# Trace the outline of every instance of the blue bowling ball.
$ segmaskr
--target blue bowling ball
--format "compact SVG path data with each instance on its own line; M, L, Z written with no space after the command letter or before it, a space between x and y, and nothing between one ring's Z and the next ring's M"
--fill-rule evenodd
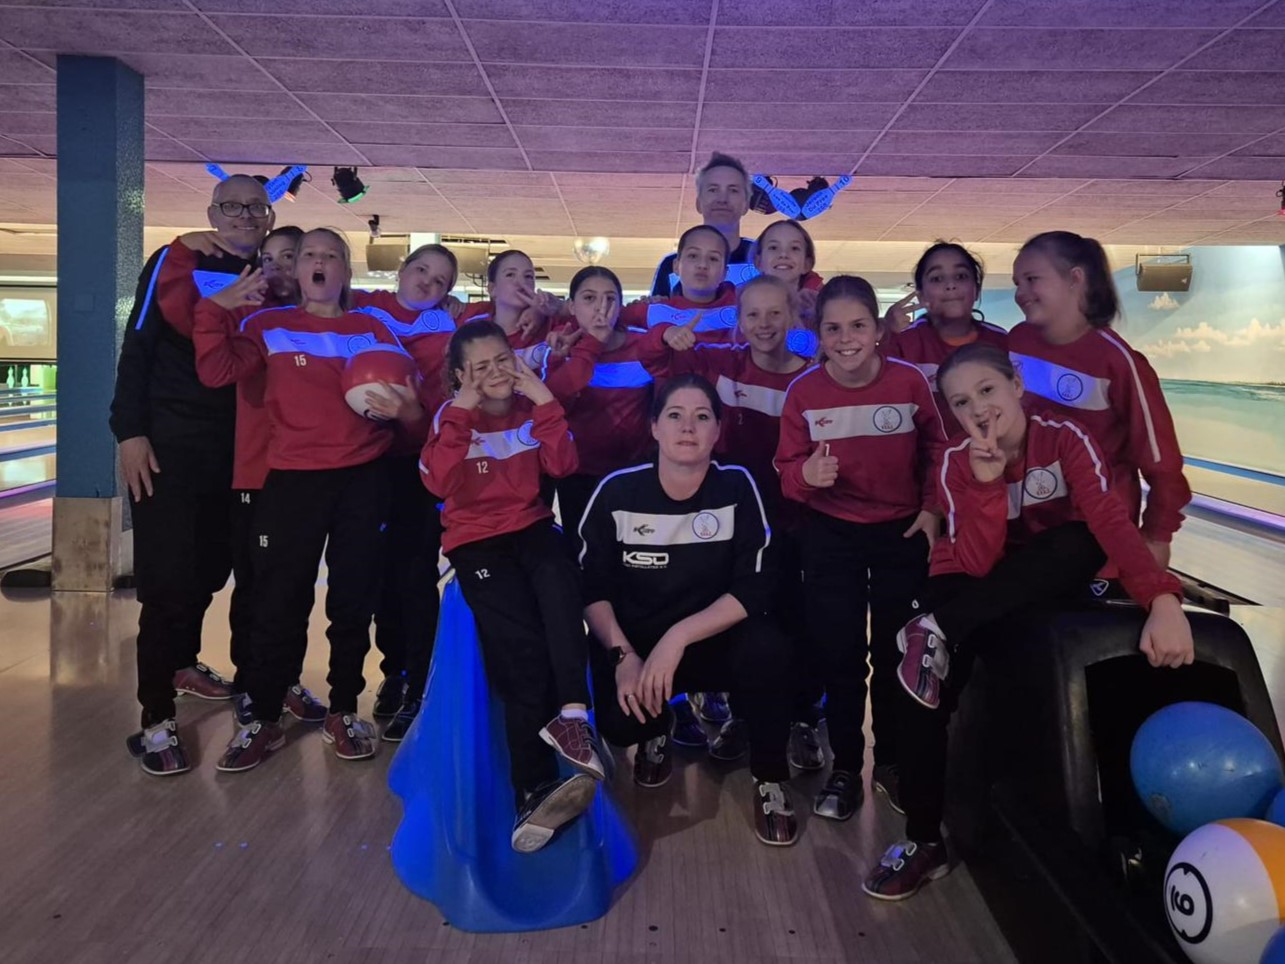
M1285 964L1285 927L1281 927L1267 944L1260 959L1260 964Z
M1276 794L1268 808L1264 819L1279 826L1285 827L1285 789L1282 790Z
M1135 788L1147 810L1171 831L1182 836L1214 820L1238 817L1262 818L1283 783L1281 763L1268 739L1246 718L1224 707L1202 702L1184 702L1170 705L1151 715L1136 732L1131 749L1130 766Z

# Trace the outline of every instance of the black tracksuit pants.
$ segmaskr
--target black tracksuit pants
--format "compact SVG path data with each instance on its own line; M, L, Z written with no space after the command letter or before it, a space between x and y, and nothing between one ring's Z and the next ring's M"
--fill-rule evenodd
M255 561L255 608L246 684L256 720L278 720L287 689L297 678L306 649L308 620L313 606L318 569L324 552L328 575L325 605L330 646L329 705L333 713L353 713L364 686L363 664L370 645L370 625L379 597L382 576L388 494L386 465L380 460L355 466L321 470L270 471L262 493L256 517L259 537Z
M134 568L140 609L137 648L138 699L143 709L145 726L175 716L173 677L177 670L195 664L199 658L203 620L214 593L223 588L232 569L231 515L233 495L227 484L229 462L219 454L156 445L156 456L162 472L153 475L153 494L131 504L134 538ZM243 637L234 636L232 654L233 663L239 667L244 657ZM239 589L233 593L233 609L245 598Z
M898 699L900 715L900 801L906 812L906 836L918 842L940 842L947 761L947 728L964 686L968 683L975 654L986 651L986 625L1022 609L1063 603L1081 597L1085 586L1105 562L1105 555L1084 523L1071 523L1039 533L1029 544L1008 553L987 576L979 579L962 574L938 575L928 581L920 611L931 614L946 638L951 654L949 673L943 684L938 709L927 709L902 691Z
M523 529L459 546L449 552L464 598L474 615L488 680L504 707L512 783L520 805L524 795L559 775L554 751L539 738L539 731L566 703L590 703L586 675L587 646L578 572L551 518Z
M375 619L375 645L382 655L380 669L385 677L405 676L408 697L421 700L425 690L440 606L440 597L436 589L442 529L438 507L439 499L425 489L418 467L418 457L412 456L387 456L390 490L389 523L383 587Z
M901 689L895 675L899 659L895 635L914 613L914 600L923 587L928 567L928 543L922 532L907 540L903 534L915 520L914 516L882 523L859 524L810 510L801 535L807 625L820 666L826 697L826 717L834 769L861 773L865 748L863 731L868 675L876 764L895 764L898 759L897 715ZM867 638L867 611L871 630Z

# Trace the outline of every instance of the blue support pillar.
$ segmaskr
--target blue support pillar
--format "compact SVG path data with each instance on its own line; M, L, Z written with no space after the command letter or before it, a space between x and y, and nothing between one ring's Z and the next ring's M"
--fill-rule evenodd
M59 409L54 522L53 588L105 592L132 561L129 542L122 530L122 505L118 494L116 445L106 423L113 392L116 360L142 262L144 189L144 83L140 74L111 57L57 56L57 169L58 373Z

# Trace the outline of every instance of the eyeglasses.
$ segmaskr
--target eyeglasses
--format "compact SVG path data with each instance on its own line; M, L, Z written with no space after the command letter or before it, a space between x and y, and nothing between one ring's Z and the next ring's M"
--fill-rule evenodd
M248 212L251 217L257 219L267 218L271 212L271 207L261 202L254 202L247 204L234 201L225 201L214 205L225 217L238 217L244 212Z

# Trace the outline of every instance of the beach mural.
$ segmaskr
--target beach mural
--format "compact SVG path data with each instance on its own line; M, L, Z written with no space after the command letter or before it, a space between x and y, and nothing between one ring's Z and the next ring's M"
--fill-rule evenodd
M1116 266L1115 278L1125 315L1116 328L1137 349L1146 355L1160 376L1185 455L1285 475L1285 248L1273 246L1207 246L1191 248L1194 276L1189 292L1137 292L1133 266ZM1008 289L985 290L981 306L988 320L1009 328L1022 319Z

